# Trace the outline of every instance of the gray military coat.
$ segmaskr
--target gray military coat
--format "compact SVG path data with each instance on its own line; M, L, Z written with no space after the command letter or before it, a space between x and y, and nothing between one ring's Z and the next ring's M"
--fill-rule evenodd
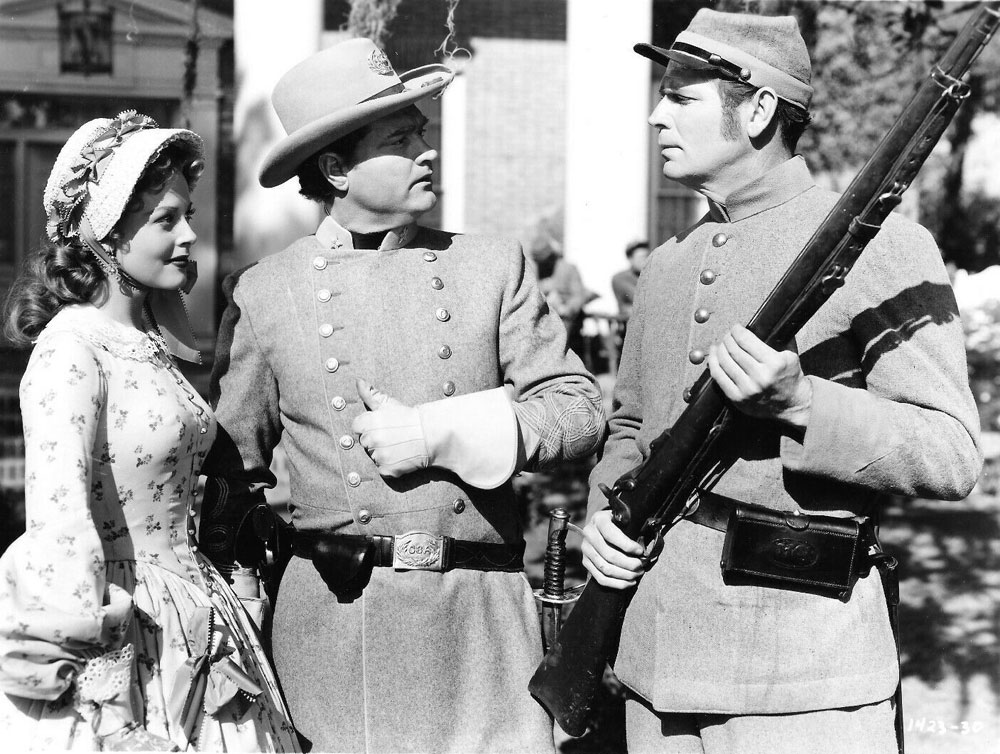
M220 544L211 530L258 497L260 488L274 481L267 468L280 438L289 461L292 519L296 529L361 534L398 534L418 530L473 541L516 544L522 541L520 518L509 482L489 492L471 487L447 471L432 468L394 480L383 479L350 430L353 418L364 410L354 387L359 376L408 405L504 386L520 406L518 414L542 437L533 464L589 454L598 446L604 423L599 390L574 353L566 351L564 325L545 305L517 242L410 227L389 236L380 250L355 250L350 235L328 218L317 232L242 272L226 284L229 304L221 326L213 393L220 428L232 441L229 452L214 453L207 472L223 480L206 504L208 545ZM376 568L360 599L339 604L308 560L293 558L283 577L274 615L273 654L295 725L319 752L539 752L553 749L551 720L525 689L542 652L534 599L523 573L456 570L445 573Z
M796 345L813 390L811 417L803 440L792 438L776 423L742 418L720 450L728 466L714 492L774 509L848 515L872 513L882 493L958 500L969 492L980 470L977 411L969 389L960 317L940 255L926 230L894 214L866 250L845 283L800 332ZM628 612L615 669L620 679L661 711L764 714L846 707L890 698L897 683L896 654L878 572L860 580L848 601L761 587L724 585L719 569L724 534L683 520L668 532L659 561L642 579ZM610 484L649 455L649 442L673 424L685 407L684 392L706 368L706 353L736 323L745 324L838 198L815 185L802 158L797 156L735 193L695 225L656 249L642 274L624 348L605 455L592 474L591 513L607 505L596 483Z

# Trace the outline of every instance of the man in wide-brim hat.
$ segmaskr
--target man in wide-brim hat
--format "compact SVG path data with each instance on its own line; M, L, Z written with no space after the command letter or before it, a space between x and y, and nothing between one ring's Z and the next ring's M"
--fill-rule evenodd
M604 428L600 391L575 354L566 350L563 323L545 305L518 242L448 233L416 225L417 218L435 206L433 150L423 138L426 119L415 104L444 90L454 74L439 64L396 75L384 54L370 40L354 39L320 52L291 69L277 84L272 102L288 134L265 158L260 182L271 187L297 175L302 194L324 206L327 215L316 232L235 275L224 285L229 304L221 325L212 390L223 439L216 447L201 544L215 559L232 561L233 527L275 481L268 468L280 439L289 460L295 552L282 578L272 627L275 663L297 728L317 751L356 752L540 752L553 750L551 720L525 689L541 654L541 635L531 592L522 572L523 537L510 479L521 468L593 452Z
M940 253L926 230L898 216L890 216L839 289L803 328L789 351L772 349L744 327L837 201L837 195L817 187L802 157L795 154L796 142L809 120L810 59L794 18L722 13L702 8L668 50L641 43L634 50L666 67L649 124L656 128L664 175L706 196L710 209L704 217L654 251L639 280L617 383L609 440L591 477L592 493L583 549L585 565L598 582L613 589L639 585L627 611L614 670L625 687L629 752L889 754L896 751L893 721L899 668L888 606L877 559L869 561L869 541L846 547L852 517L867 518L861 529L871 535L885 494L961 500L971 490L980 469L977 410L968 386L961 322ZM610 485L649 455L651 441L673 426L692 400L692 386L706 368L735 409L731 426L711 450L712 465L684 519L665 533L658 562L644 574L643 548L615 527L598 484Z

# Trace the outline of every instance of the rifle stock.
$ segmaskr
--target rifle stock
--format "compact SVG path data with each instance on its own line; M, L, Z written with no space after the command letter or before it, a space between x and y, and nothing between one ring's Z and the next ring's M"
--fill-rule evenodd
M926 78L870 158L748 323L748 328L772 347L783 348L837 289L917 173L969 91L961 80L1000 24L1000 1L981 4ZM652 442L647 460L618 479L608 495L614 521L626 535L649 548L676 522L705 473L714 442L726 427L729 409L706 369L692 388L690 404L672 426ZM565 732L579 736L585 732L607 663L616 652L624 615L635 589L620 591L608 589L591 580L529 683L529 690L549 711Z

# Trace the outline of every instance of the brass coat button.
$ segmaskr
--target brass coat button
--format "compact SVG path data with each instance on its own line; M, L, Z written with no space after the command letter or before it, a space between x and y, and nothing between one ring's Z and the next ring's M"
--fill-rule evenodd
M334 409L338 411L342 411L346 407L347 403L345 399L341 396L336 396L331 400L331 404Z
M453 505L453 509L456 514L460 514L466 509L466 503L463 499L459 498L454 501Z
M690 403L693 396L691 388L687 388L683 390L682 397L685 403Z
M355 472L349 472L347 476L347 482L349 486L354 487L358 487L361 482L361 477L359 473Z
M424 261L429 262L433 262L437 260L437 256L434 252L430 251L423 252L423 257Z
M431 280L431 285L433 289L437 290L441 290L445 287L442 279L438 277L433 277Z
M316 270L324 270L328 265L328 261L324 257L320 256L316 256L313 261L313 265Z
M332 373L337 371L339 369L340 363L338 359L334 357L328 358L325 363L325 367L327 371Z
M324 323L319 328L319 333L322 337L326 338L331 336L333 332L333 328L332 324Z
M709 320L711 312L704 308L700 308L695 311L694 315L694 319L697 323L701 324L706 322Z
M442 322L447 322L451 317L451 316L447 309L443 308L438 308L435 313L437 319Z
M456 389L456 384L452 381L446 381L442 386L442 391L445 396L451 396L455 393Z
M323 288L325 289L320 289L317 293L317 297L319 301L325 303L330 301L332 297L331 290Z
M355 445L355 441L353 437L349 435L343 435L339 440L339 444L343 449L347 450L351 449Z
M364 524L368 524L372 519L372 514L366 509L360 509L358 515L358 519L359 523Z
M720 247L726 244L728 240L728 236L721 232L714 235L712 239L712 244L716 247Z
M442 359L447 359L451 357L452 353L451 348L447 345L442 345L438 350L438 356Z
M702 363L705 359L707 355L703 350L699 349L692 349L689 354L689 359L692 364L698 364Z
M716 281L717 277L716 273L712 270L706 269L701 272L699 279L702 284L706 285L710 285Z

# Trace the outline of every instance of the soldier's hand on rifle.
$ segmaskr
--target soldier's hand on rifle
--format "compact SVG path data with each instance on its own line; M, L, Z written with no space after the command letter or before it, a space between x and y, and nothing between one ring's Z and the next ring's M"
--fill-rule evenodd
M796 427L805 428L809 419L812 397L812 387L802 370L798 355L792 351L775 351L743 326L735 325L719 344L711 346L708 359L711 376L738 410L748 415L777 420Z
M607 588L624 589L634 585L645 571L645 562L642 558L644 550L637 542L628 538L612 520L611 510L603 510L594 514L584 528L582 548L583 564L593 578Z

